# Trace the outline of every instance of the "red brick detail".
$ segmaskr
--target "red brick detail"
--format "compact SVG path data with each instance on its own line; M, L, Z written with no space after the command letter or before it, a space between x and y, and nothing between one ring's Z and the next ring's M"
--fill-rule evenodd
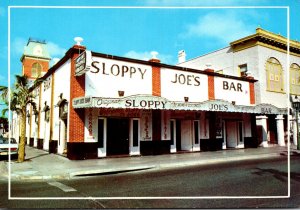
M250 104L255 104L255 95L254 82L249 82L249 86L250 96Z
M152 66L152 95L155 96L161 96L161 68L158 66ZM158 62L156 63L161 62L157 59L151 59L150 62Z
M214 76L210 75L208 75L208 98L209 100L213 100L215 99L214 80Z
M45 60L41 60L32 58L25 57L23 60L22 65L23 63L23 75L25 75L30 79L35 79L35 77L32 77L31 74L32 65L35 63L39 63L42 67L42 72L47 72L49 68L49 61Z
M75 60L78 56L85 48L81 46L74 45L72 51L70 55L71 59L71 65L70 86L70 97L69 124L69 142L83 142L84 140L85 115L85 110L83 109L77 109L75 110L72 105L72 102L74 98L81 97L85 95L85 74L81 76L75 76Z

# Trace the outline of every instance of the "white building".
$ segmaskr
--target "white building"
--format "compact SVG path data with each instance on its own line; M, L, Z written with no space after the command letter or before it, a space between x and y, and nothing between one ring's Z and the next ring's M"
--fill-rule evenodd
M286 38L280 35L269 32L258 27L255 34L248 36L232 42L228 47L197 57L187 61L183 61L181 56L179 66L200 69L204 69L208 65L216 72L221 74L242 77L251 75L258 80L255 84L255 100L257 105L262 104L268 104L275 107L287 109L291 107L291 102L295 97L300 95L300 43L292 40L288 43ZM272 108L262 110L262 114L256 116L257 130L258 137L264 147L269 144L275 144L284 145L287 140L286 136L288 127L287 115L276 113ZM292 143L297 144L296 137L296 126L295 115L289 115L290 124L294 134ZM288 44L289 46L289 57L287 52Z
M256 126L256 115L264 114L271 111L280 116L285 115L287 110L280 107L265 103L256 104L255 89L256 78L252 76L241 77L215 73L210 69L188 68L163 64L156 58L146 61L114 56L90 51L84 46L76 44L67 51L64 57L53 66L46 70L41 62L49 58L43 42L37 42L30 40L28 44L31 50L38 49L38 55L27 50L22 57L23 73L33 78L37 75L42 75L42 81L31 88L35 95L36 109L28 104L27 111L27 124L26 131L27 143L31 146L61 154L66 154L69 159L78 159L95 158L116 155L142 155L172 153L184 151L194 152L232 148L257 147ZM13 130L16 139L19 138L17 118L14 118ZM277 117L277 125L283 127L283 118Z

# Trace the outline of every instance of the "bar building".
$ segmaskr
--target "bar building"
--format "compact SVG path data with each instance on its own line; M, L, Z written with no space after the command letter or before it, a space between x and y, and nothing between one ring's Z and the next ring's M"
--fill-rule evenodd
M185 61L185 65L175 66L163 64L154 53L152 59L145 61L110 55L90 51L78 42L67 51L64 57L42 75L42 82L32 87L37 105L37 110L28 105L26 130L27 144L54 153L64 154L70 159L84 159L106 157L118 155L156 155L168 153L189 152L254 147L265 144L268 139L259 137L268 126L264 120L259 121L260 116L272 116L274 129L277 139L276 143L283 146L286 140L284 134L287 120L287 106L260 100L261 96L257 85L260 81L259 75L252 74L241 76L218 72L210 66L193 66ZM35 72L34 63L23 67L25 73L30 77ZM13 117L13 136L18 137L17 116ZM27 46L34 45L43 50L45 43L29 40ZM47 53L36 57L36 63L48 59ZM252 70L255 66L247 66L248 70ZM25 49L22 62L26 59ZM185 56L183 51L180 56Z

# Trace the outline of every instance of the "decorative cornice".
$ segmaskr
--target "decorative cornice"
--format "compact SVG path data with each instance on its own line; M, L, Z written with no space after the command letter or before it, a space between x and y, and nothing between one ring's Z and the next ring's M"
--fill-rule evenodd
M234 41L230 43L231 46L235 52L244 49L258 45L266 46L270 46L269 48L275 49L275 50L287 52L287 38L284 37L278 34L273 33L260 28L256 28L256 33L238 40ZM300 42L293 40L289 40L290 49L290 53L292 54L300 55Z

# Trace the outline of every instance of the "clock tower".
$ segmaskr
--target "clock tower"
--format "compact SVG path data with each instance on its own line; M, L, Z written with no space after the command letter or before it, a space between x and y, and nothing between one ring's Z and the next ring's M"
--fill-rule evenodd
M44 41L34 39L30 38L27 43L27 44L24 48L24 52L21 58L22 66L22 74L27 76L29 80L34 80L42 76L48 71L49 67L49 62L51 58L48 51L46 42Z

